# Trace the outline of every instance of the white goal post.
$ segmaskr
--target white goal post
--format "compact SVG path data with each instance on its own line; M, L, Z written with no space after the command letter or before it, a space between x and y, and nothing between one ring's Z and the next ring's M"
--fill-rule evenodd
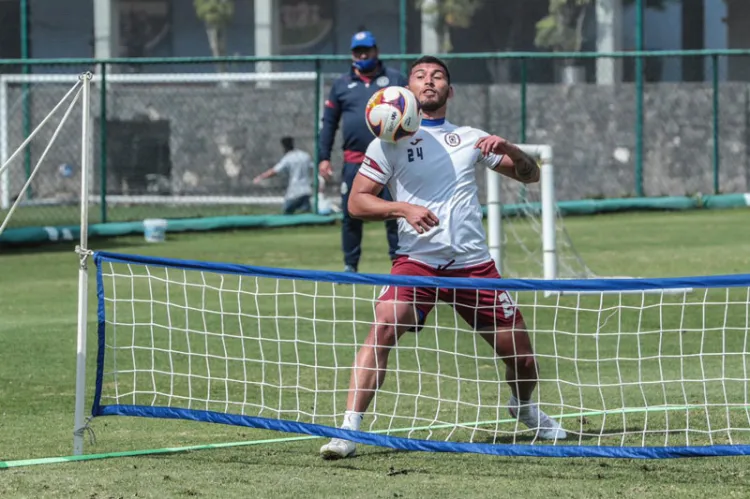
M519 146L523 151L537 160L540 167L541 215L542 263L544 279L554 279L558 277L557 270L556 229L557 213L555 197L553 155L552 147L548 145L523 144ZM503 261L503 214L502 210L503 202L501 190L502 177L490 169L486 170L488 243L491 255L497 264L500 275L504 274Z

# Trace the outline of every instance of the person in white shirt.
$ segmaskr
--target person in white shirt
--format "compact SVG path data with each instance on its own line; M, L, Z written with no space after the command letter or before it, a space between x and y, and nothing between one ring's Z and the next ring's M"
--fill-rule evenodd
M412 63L408 87L420 102L423 112L422 126L414 136L390 144L377 139L370 144L351 191L348 206L351 215L366 220L398 219L399 249L391 270L391 275L479 278L501 278L487 246L474 168L479 164L520 182L531 183L539 181L539 165L510 141L470 127L454 125L445 120L447 104L453 93L448 67L438 58L425 56ZM375 309L375 319L365 343L357 353L351 377L343 428L358 431L365 412L385 377L389 352L403 333L420 329L437 299L450 303L466 322L476 329L506 365L506 379L512 391L508 407L512 416L533 430L539 439L560 440L567 436L559 423L541 411L531 398L538 378L537 364L522 314L506 291L486 290L455 290L388 286L382 291ZM355 453L354 442L335 438L319 449L323 459L347 458ZM377 196L386 185L394 201L383 200Z
M281 143L285 153L277 164L254 178L254 183L259 185L263 180L285 172L288 178L288 182L284 199L283 214L292 214L297 211L306 212L312 211L310 200L312 193L311 182L314 166L311 156L306 152L295 148L293 137L282 137Z

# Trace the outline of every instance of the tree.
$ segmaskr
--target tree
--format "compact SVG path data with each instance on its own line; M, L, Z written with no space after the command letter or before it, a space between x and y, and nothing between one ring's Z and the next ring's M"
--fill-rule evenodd
M433 15L435 20L435 28L438 38L439 51L444 52L450 52L452 48L450 36L450 27L459 27L466 28L470 26L475 12L479 9L484 0L417 0L417 8L429 15Z
M532 26L538 17L539 4L547 0L416 0L416 7L433 16L434 22L433 26L438 38L438 49L442 52L450 52L454 49L450 33L466 36L467 28L471 28L472 36L481 37L482 51L501 52L514 50L523 45L524 31L528 26ZM493 82L510 82L512 60L499 58L484 61Z
M585 41L584 34L584 27L587 16L596 0L549 0L548 15L543 18L536 23L536 36L534 42L537 47L551 50L555 52L580 52ZM645 0L645 6L649 8L664 9L666 3L674 0ZM567 59L561 62L565 68L576 66L576 61L572 59ZM623 0L624 5L634 4L636 0Z
M538 47L550 49L554 51L571 52L579 52L583 44L583 28L589 5L592 0L550 0L549 7L549 14L537 22L535 43Z
M535 43L537 47L549 49L558 52L580 52L584 41L583 29L586 17L589 12L589 6L593 4L596 0L549 0L548 15L537 22ZM646 7L651 8L663 9L666 3L673 0L645 0ZM632 4L636 0L624 0L625 5Z
M214 57L221 57L226 56L226 31L234 15L234 4L233 0L194 0L194 5L197 17L205 23L209 42L212 53ZM224 72L225 64L221 63L217 64L219 72Z

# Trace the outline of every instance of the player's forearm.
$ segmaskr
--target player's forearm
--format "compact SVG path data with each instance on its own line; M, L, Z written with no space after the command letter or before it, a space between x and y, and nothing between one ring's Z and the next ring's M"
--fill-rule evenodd
M347 206L350 216L364 220L371 221L381 221L405 217L404 203L384 200L374 195L367 193L351 193Z
M265 180L276 175L276 171L272 168L272 169L267 170L257 176L256 175L256 179L261 180Z
M506 144L507 154L513 162L514 171L518 180L524 183L534 183L539 181L540 175L539 167L536 161L530 156L513 144Z

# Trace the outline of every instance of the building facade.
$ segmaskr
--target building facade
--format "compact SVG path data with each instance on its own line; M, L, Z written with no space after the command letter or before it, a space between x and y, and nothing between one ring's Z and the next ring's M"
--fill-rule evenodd
M92 5L109 4L112 10L110 35L113 41L109 53L116 57L202 57L213 55L204 24L196 15L192 0L51 0L28 0L29 57L34 58L88 58L97 55L95 25L98 19ZM363 27L376 33L382 53L397 53L400 49L399 0L381 0L374 2L350 0L234 0L235 15L227 31L226 50L227 55L284 54L343 54L348 52L348 43L352 33ZM645 48L649 50L678 50L682 48L706 48L713 49L750 47L750 34L742 24L750 15L750 3L746 0L664 0L664 9L647 8L644 21ZM546 12L548 0L519 0L515 13L498 5L510 5L514 2L486 2L474 16L469 27L454 27L449 30L454 52L539 51L534 45L534 25ZM19 21L21 0L0 0L0 58L19 58L22 53ZM621 0L597 0L601 2L625 2L618 10L619 32L612 45L618 50L633 50L635 46L635 14L632 2ZM432 29L417 10L415 0L407 1L407 51L413 53L424 51L425 29ZM518 67L488 68L486 63L459 63L469 79L504 81L518 80ZM685 77L682 59L674 57L659 61L649 61L648 78L652 81L679 81ZM742 61L721 59L720 79L750 80L750 65L742 65ZM598 11L592 3L586 22L584 50L596 50L600 34L596 19ZM535 61L530 67L530 77L537 82L553 82L558 78L550 61ZM257 34L264 21L258 17L260 5L271 6L275 19L266 44ZM694 10L697 5L702 10L697 22L688 20L684 14ZM632 67L626 63L621 79L632 80ZM703 61L702 77L709 78L711 61ZM181 71L206 71L206 67L185 65ZM159 67L132 67L129 71L152 71ZM596 72L589 61L588 78L592 82ZM296 70L305 65L293 65L279 69ZM512 39L500 39L503 32L509 33ZM690 29L683 28L691 22Z

